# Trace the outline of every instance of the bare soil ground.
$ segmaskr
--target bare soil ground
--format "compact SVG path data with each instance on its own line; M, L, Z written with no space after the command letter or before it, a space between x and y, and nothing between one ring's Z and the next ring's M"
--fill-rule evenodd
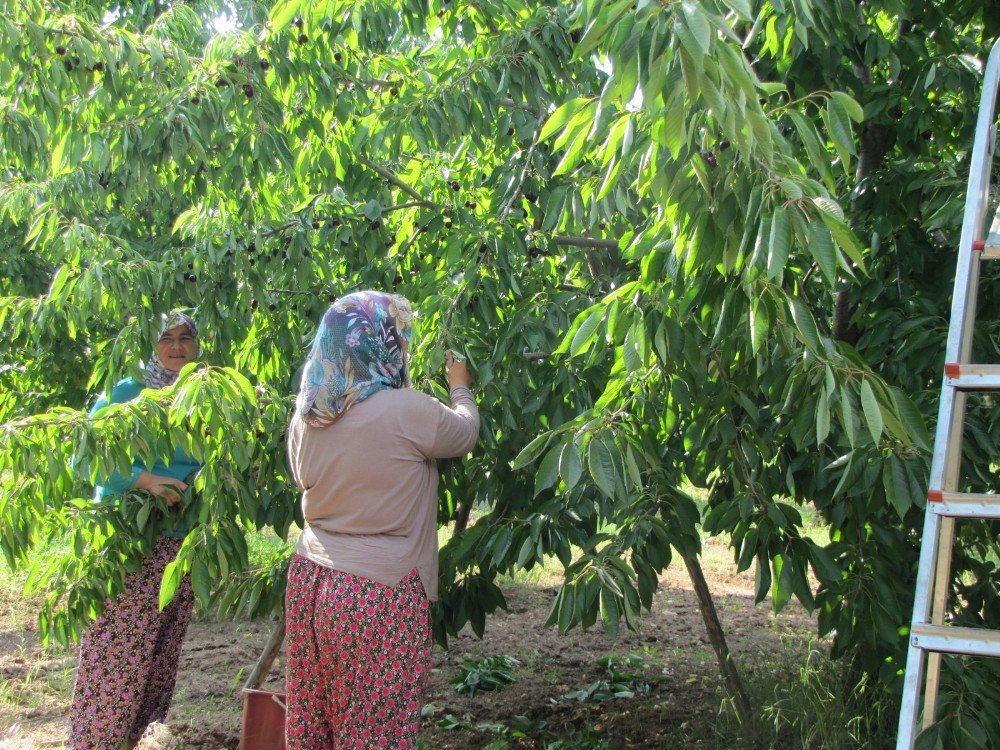
M428 748L463 749L483 748L504 737L512 748L543 748L562 738L564 748L732 748L717 720L724 700L717 666L684 565L673 565L664 575L651 612L642 618L640 632L624 632L614 642L597 627L563 636L543 627L556 588L554 580L514 582L506 590L510 610L492 617L482 640L466 632L451 641L448 651L435 650L435 669L426 702L421 738ZM241 687L269 635L271 622L193 622L184 647L175 700L166 724L146 746L201 749L237 748L242 702ZM74 652L42 649L20 601L4 601L0 603L0 624L20 623L16 628L0 629L0 750L61 747L66 733L66 714L75 668ZM733 575L731 565L706 565L706 572L736 662L752 692L772 690L783 677L779 666L802 661L815 629L813 618L793 606L775 618L768 604L753 605L753 575ZM502 654L516 658L515 682L501 691L457 695L451 684L464 659ZM622 670L634 676L635 697L602 700L565 698L571 691L584 691L609 676L599 661L609 656L634 657ZM278 659L264 688L281 690L283 682L283 659ZM523 728L524 738L510 728Z

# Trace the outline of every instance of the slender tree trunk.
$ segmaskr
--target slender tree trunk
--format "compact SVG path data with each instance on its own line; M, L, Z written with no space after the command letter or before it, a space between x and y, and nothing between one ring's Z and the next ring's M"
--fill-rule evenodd
M713 599L699 561L696 557L682 556L695 590L711 644L716 653L720 668L728 691L733 701L738 717L745 728L751 728L756 722L744 685L726 641L723 629L716 610Z
M258 660L252 670L245 684L246 689L259 689L266 679L271 668L279 653L285 638L285 617L284 612L277 622Z
M463 502L458 505L455 512L455 524L454 533L459 533L465 530L467 527L471 511L471 503L465 503Z

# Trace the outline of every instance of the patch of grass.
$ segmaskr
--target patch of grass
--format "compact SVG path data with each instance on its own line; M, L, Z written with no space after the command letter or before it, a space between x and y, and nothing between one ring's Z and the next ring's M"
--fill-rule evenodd
M76 660L71 656L62 656L61 658L37 660L26 666L25 671L18 679L9 679L0 684L0 704L30 711L36 711L55 705L61 705L67 700L72 691L75 675Z
M270 561L276 554L289 551L293 549L301 532L298 528L292 528L289 533L289 538L285 540L276 535L270 528L259 531L249 530L246 535L250 568L260 567Z
M807 748L811 750L881 750L895 746L895 720L898 707L883 686L864 680L858 685L846 685L842 673L844 665L833 662L813 641L805 647L783 641L783 651L766 655L766 661L755 663L753 670L758 678L746 681L751 704L756 707L761 722L751 730L740 726L730 700L723 698L719 720L715 727L719 750L752 748L756 750L785 750L789 748Z

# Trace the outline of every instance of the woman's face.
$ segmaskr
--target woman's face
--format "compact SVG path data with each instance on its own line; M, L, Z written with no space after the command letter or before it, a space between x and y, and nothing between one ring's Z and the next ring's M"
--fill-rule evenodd
M187 364L193 360L197 352L197 340L187 325L179 325L164 332L160 337L157 343L157 353L162 364L168 369L176 372L180 370Z

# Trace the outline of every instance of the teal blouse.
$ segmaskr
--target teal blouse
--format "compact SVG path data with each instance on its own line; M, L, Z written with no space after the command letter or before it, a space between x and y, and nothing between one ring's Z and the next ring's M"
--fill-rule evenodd
M130 474L122 474L117 471L102 480L95 488L95 500L99 502L113 502L116 496L123 494L134 487L142 470L146 470L153 474L183 481L192 473L203 467L178 446L169 464L158 458L152 467L148 467L137 456ZM130 401L137 397L146 386L132 377L120 381L113 387L110 396L101 396L89 411L91 415L112 404ZM163 532L164 536L184 537L186 529L180 528L175 531Z

